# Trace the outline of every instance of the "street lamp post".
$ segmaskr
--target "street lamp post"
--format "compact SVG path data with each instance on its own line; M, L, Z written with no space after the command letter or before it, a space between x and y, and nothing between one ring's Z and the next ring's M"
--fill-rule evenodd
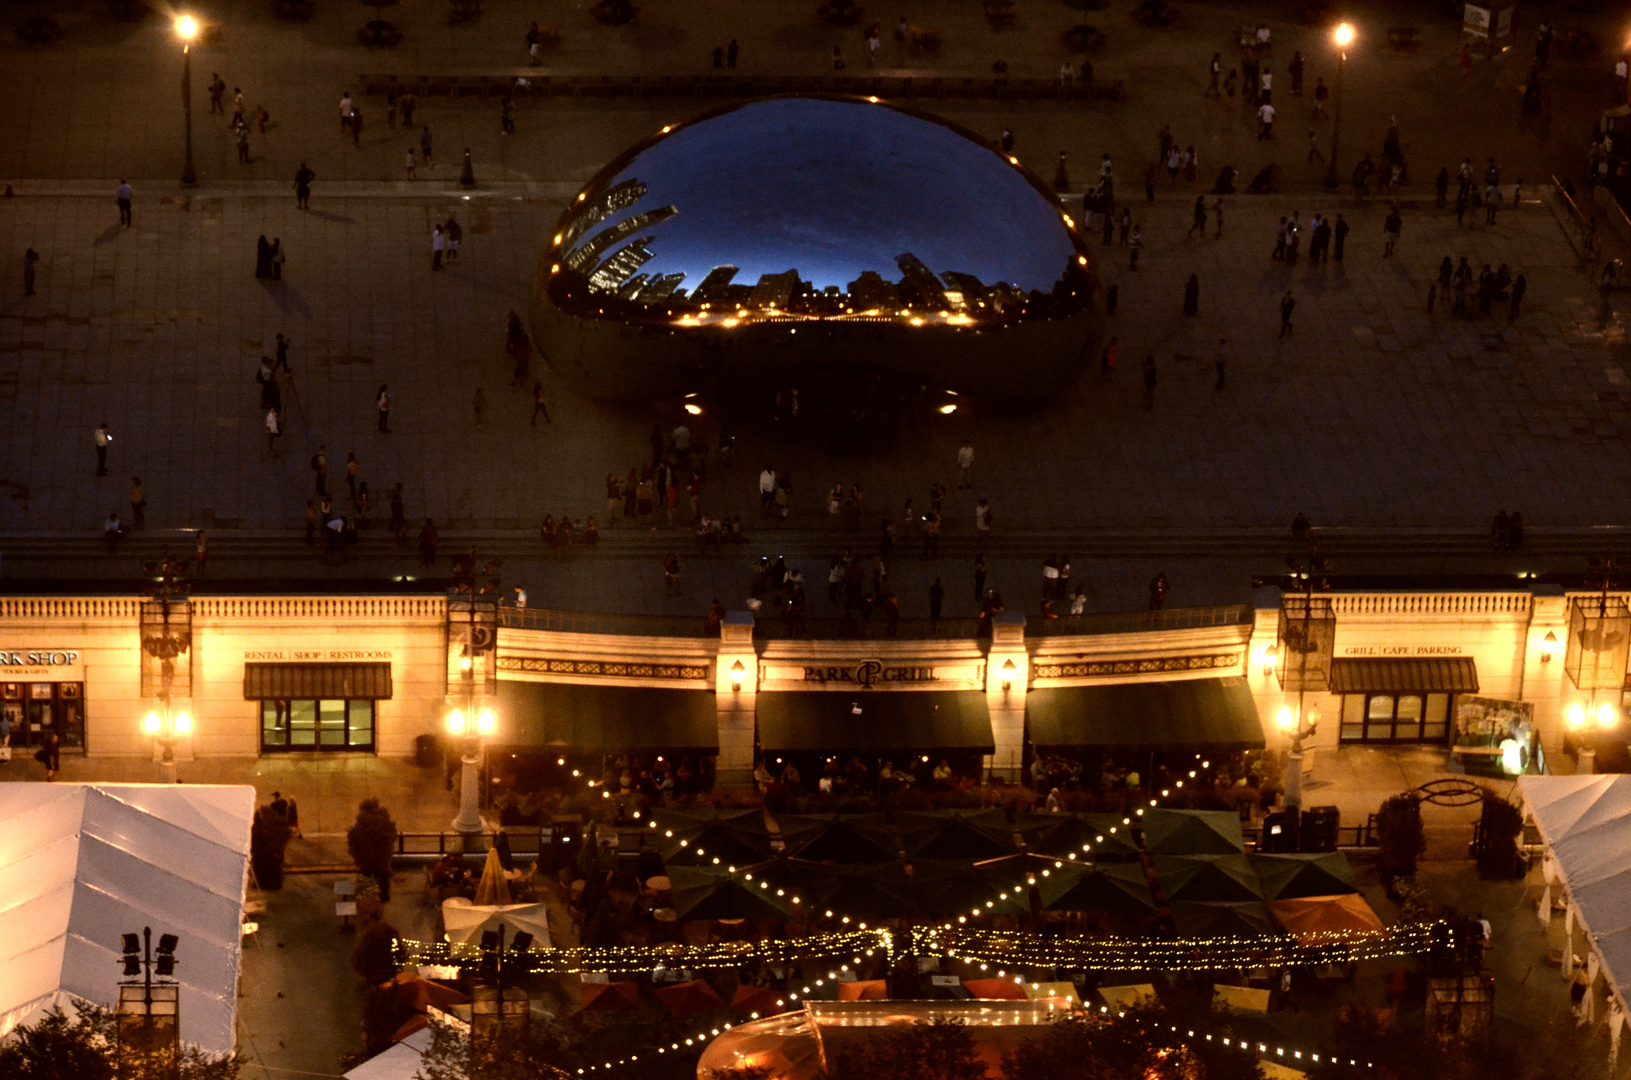
M481 835L485 830L485 824L480 816L479 795L479 769L482 739L493 732L496 725L494 714L487 708L476 709L473 690L467 697L468 713L457 708L446 717L446 728L450 734L463 739L460 809L452 824L454 832L468 837Z
M1338 159L1342 102L1343 78L1348 46L1355 39L1355 30L1351 24L1345 22L1338 25L1333 33L1333 40L1338 49L1338 64L1333 95L1334 99L1332 145L1325 184L1328 189L1334 189L1340 186Z
M165 771L165 781L172 784L177 782L176 743L191 732L192 720L184 710L172 714L170 698L166 695L160 697L157 708L149 713L142 722L142 730L158 744L162 751L161 761Z
M192 15L181 15L175 19L174 27L178 37L182 40L184 61L181 90L185 121L185 157L181 183L188 185L196 184L196 176L193 153L192 116L190 84L190 73L191 45L198 33L199 28L197 20Z

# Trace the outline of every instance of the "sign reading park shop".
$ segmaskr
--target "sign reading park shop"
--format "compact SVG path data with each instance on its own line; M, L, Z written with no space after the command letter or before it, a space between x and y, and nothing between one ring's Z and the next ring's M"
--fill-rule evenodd
M28 667L73 666L79 662L80 652L63 650L0 650L0 667Z
M867 688L883 683L928 682L938 680L934 666L906 665L886 665L881 661L873 659L846 666L804 666L803 677L806 682L837 683Z

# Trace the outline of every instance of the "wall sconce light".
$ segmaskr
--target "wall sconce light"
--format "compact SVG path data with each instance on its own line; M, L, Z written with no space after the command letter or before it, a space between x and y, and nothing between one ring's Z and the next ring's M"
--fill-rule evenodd
M1003 663L1001 668L1002 676L1002 689L1004 693L1010 692L1014 675L1017 670L1017 668L1012 658L1008 658Z
M1554 631L1548 631L1542 640L1540 646L1540 659L1542 663L1548 663L1552 660L1557 648L1558 639Z
M1265 678L1273 676L1277 661L1278 651L1276 645L1271 645L1264 650L1262 656L1262 671Z
M734 691L740 692L745 678L746 670L741 660L738 659L734 661L729 670L730 677Z

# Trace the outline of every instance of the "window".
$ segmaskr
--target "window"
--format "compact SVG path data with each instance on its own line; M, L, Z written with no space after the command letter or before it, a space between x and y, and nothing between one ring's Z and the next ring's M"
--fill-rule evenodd
M268 699L261 701L263 751L371 751L374 747L374 727L375 701L368 699L301 699L289 700Z
M1451 694L1445 693L1402 692L1398 693L1344 694L1339 738L1343 742L1384 743L1443 743L1447 737Z

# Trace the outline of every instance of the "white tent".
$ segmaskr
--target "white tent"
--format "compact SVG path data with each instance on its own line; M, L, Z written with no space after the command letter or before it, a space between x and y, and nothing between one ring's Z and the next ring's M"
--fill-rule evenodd
M535 940L530 950L549 949L551 944L547 921L546 905L539 903L494 906L476 905L461 896L444 901L442 909L446 940L454 944L478 941L482 932L505 926L506 947L518 932L532 933Z
M0 783L0 957L0 1037L53 1006L83 999L110 1009L117 1004L121 934L151 927L155 939L168 932L178 936L176 978L180 984L181 1039L216 1054L234 1049L241 933L254 789L249 786Z
M429 1050L433 1035L431 1029L427 1027L419 1030L344 1074L344 1080L413 1080L418 1074L424 1053Z

